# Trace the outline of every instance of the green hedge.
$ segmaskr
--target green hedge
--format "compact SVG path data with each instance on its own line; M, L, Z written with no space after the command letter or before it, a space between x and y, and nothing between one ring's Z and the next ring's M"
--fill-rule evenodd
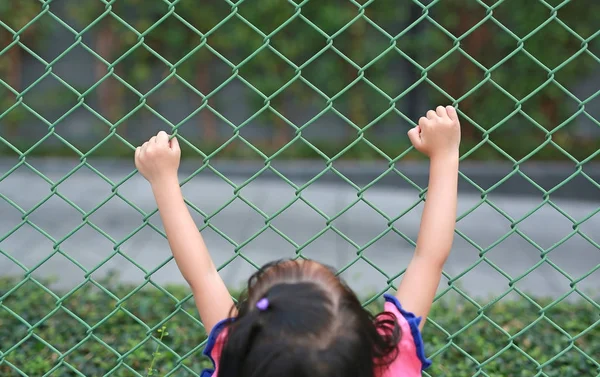
M109 346L122 355L123 364L109 376L146 375L161 335L157 330L165 325L167 334L161 341L173 351L160 347L160 354L154 358L154 375L193 376L210 364L201 354L206 337L199 323L195 308L191 299L180 305L176 302L190 296L188 290L182 287L170 286L165 288L172 296L150 284L127 298L119 309L115 309L117 296L121 300L135 290L134 286L114 286L110 291L114 297L89 284L73 293L62 296L61 306L57 310L57 300L33 281L28 281L10 294L6 295L19 281L0 279L0 375L9 377L21 375L10 366L15 366L28 376L42 376L64 360L63 364L49 376L103 376L117 366L119 356L105 346ZM588 302L560 303L547 309L543 318L537 308L526 299L515 301L502 301L488 308L480 316L472 303L447 300L435 304L424 332L427 354L435 364L427 371L430 376L537 376L536 364L554 360L541 370L547 377L596 376L600 370L597 358L600 354L600 329L598 325L599 307ZM537 299L540 306L549 305L549 300ZM369 307L376 311L382 302L376 302ZM515 336L511 348L507 334ZM185 357L180 363L177 355ZM62 359L56 351L64 353Z

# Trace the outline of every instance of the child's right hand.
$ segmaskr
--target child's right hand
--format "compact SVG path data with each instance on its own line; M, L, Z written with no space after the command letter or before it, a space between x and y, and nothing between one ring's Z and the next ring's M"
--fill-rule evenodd
M136 148L135 155L135 164L140 173L153 185L157 183L174 179L177 180L177 171L179 167L181 153L178 142L176 138L169 140L169 135L161 130L158 134L145 143L140 147Z
M427 155L431 159L454 157L458 157L460 140L460 124L457 113L454 107L450 106L444 107L438 106L436 111L431 110L427 112L427 116L419 119L419 124L408 132L408 137L415 148L419 151Z

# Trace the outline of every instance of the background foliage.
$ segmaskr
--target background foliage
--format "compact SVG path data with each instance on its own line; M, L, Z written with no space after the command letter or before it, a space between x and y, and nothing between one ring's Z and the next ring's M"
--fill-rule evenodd
M343 0L307 1L297 8L292 1L274 0L233 3L222 0L203 0L201 7L194 0L164 1L119 0L108 5L101 1L83 1L67 7L70 26L92 40L86 43L106 61L97 60L94 75L102 83L91 95L99 100L98 110L110 123L118 123L118 134L127 134L128 119L140 98L132 93L148 94L145 99L151 108L164 98L152 93L167 92L174 82L187 90L185 100L194 101L199 111L193 127L201 128L202 138L193 140L208 154L226 141L217 129L222 120L218 109L229 99L219 94L232 80L242 81L256 119L269 129L261 131L269 138L256 144L268 154L276 152L293 139L298 127L311 123L311 117L331 115L345 124L335 142L313 138L308 141L333 156L362 134L394 158L407 148L405 129L433 104L456 102L463 113L464 153L474 150L473 158L522 158L540 148L534 159L565 159L565 151L582 161L598 149L599 139L580 136L573 125L589 115L579 112L583 102L598 93L586 93L587 98L576 98L574 88L600 69L598 27L593 18L600 12L600 3L591 0L569 1L474 1L454 0L430 2L380 0L363 3ZM2 18L16 31L38 15L42 5L32 1L16 6L3 5ZM13 47L0 58L0 76L19 92L19 67L26 52ZM19 37L30 46L47 44L42 37L56 24L44 18L27 27ZM290 157L320 155L300 138L285 152ZM378 153L359 144L344 157L357 158L378 158ZM236 139L225 152L236 156L244 145ZM0 27L0 48L14 38ZM12 111L0 121L18 125L17 112ZM128 86L107 75L111 68ZM232 123L250 128L251 119ZM310 113L310 117L297 117L298 112ZM7 96L5 109L15 97ZM185 137L187 125L179 129Z

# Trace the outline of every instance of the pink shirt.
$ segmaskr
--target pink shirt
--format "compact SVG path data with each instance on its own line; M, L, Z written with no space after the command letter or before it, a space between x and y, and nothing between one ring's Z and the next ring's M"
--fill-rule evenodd
M384 296L386 301L384 306L384 310L395 315L401 330L402 335L398 345L399 355L390 365L387 369L379 373L376 377L421 377L422 371L431 365L431 361L425 357L423 342L419 328L421 318L416 316L412 313L405 311L396 297L386 294ZM208 369L203 371L200 377L218 377L218 367L221 351L223 347L225 335L223 331L225 325L230 318L221 322L214 327L209 337L204 353L207 356L213 361L213 369Z

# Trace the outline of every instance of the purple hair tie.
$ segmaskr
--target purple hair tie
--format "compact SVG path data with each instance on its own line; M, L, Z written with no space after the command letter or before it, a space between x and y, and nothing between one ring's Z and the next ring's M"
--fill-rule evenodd
M256 303L256 307L261 311L265 311L269 306L269 302L267 298L262 298Z

